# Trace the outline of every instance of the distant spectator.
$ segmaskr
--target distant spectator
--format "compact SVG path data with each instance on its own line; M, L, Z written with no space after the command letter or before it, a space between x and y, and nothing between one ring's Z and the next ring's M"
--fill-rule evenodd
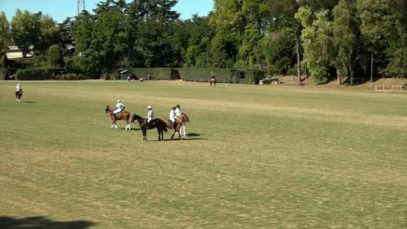
M21 99L23 92L21 85L18 83L16 86L15 97L16 95L16 102L19 103L21 102Z
M216 86L216 78L214 74L213 73L209 81L210 85L211 87L213 83L214 86Z

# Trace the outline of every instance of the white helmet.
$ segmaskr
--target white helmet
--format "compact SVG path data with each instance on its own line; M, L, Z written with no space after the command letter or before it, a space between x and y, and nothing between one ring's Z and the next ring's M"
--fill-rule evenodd
M148 105L148 109L152 109L152 106L150 105Z
M121 103L121 100L117 100L117 103Z

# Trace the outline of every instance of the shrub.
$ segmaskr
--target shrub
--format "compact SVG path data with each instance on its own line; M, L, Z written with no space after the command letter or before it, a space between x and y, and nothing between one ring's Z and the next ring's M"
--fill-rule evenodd
M48 61L51 67L55 67L58 68L63 66L64 62L62 52L59 46L60 45L53 44L55 45L50 46L48 52Z
M35 69L21 69L17 70L16 75L16 79L19 80L46 80L51 79L51 74L48 69L42 68L37 68Z

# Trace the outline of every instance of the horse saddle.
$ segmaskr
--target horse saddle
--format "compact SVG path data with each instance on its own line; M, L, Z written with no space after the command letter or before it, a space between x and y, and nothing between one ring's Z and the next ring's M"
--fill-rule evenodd
M121 116L121 112L115 114L113 114L115 118L116 119L120 119L122 115Z
M174 126L174 122L170 121L172 120L167 120L167 125L169 128L173 128Z

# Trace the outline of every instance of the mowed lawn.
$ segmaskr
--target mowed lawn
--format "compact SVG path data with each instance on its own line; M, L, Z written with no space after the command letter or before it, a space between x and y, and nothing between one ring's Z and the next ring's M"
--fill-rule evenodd
M212 88L204 83L193 83L174 81L132 82L119 81L41 82L21 82L24 92L22 103L16 104L14 99L15 81L0 81L0 228L30 226L45 228L296 228L407 228L407 95L327 90L318 87L232 85L220 84ZM119 122L119 129L110 129L110 120L104 110L106 105L114 106L117 99L123 100L127 110L145 116L147 104L153 106L156 116L167 119L170 108L179 102L192 121L187 126L188 136L182 140L169 140L172 130L165 134L165 141L159 143L155 129L148 132L148 141L144 143L138 125L132 124L132 131L124 131L124 122Z

